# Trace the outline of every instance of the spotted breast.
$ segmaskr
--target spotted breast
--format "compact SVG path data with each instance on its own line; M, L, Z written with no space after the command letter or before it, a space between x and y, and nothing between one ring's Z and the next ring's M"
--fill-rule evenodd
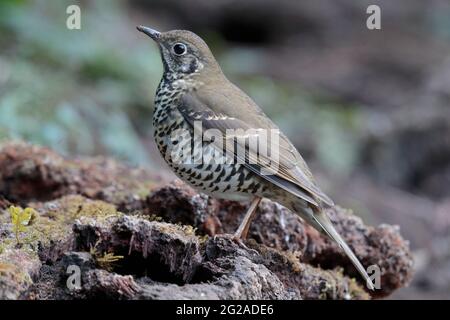
M267 189L260 179L243 165L224 160L222 164L214 156L218 150L209 142L203 140L201 131L196 136L191 125L185 119L179 110L180 98L186 93L197 88L201 85L191 77L177 78L166 75L161 81L155 96L155 111L153 117L154 137L159 150L162 156L178 177L187 182L195 188L213 196L233 200L248 200L251 194L262 194Z

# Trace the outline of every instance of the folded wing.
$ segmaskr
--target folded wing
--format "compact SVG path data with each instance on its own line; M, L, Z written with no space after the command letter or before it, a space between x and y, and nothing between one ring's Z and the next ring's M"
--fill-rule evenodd
M216 129L220 131L224 138L221 142L213 141L218 148L225 147L226 152L232 152L231 156L236 160L244 164L247 168L268 181L318 207L319 202L332 206L334 202L318 188L304 160L289 140L252 100L235 86L231 85L227 88L221 88L220 93L209 91L207 87L202 89L201 95L196 91L187 92L180 98L178 109L191 126L196 121L201 121L203 129ZM258 145L249 143L251 135L259 141ZM233 101L235 105L231 105L229 97L233 93ZM252 110L242 110L242 105ZM276 133L277 137L271 136L272 132ZM238 150L246 150L246 152L238 152Z

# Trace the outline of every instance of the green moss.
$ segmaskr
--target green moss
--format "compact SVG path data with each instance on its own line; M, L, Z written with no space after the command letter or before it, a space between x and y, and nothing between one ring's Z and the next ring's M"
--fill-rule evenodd
M182 233L187 236L196 237L198 236L195 234L197 229L190 225L173 224L169 223L162 222L161 224L160 222L159 229L160 227L162 233Z
M282 265L288 267L286 268L293 272L296 273L303 271L301 263L299 261L300 252L285 251L281 251L262 245L258 243L253 239L248 239L247 244L250 248L259 252L261 256L264 260L264 264L270 269L274 266Z
M160 216L153 214L150 215L142 214L138 212L139 213L132 215L140 219L146 220L150 222L156 221L157 222L163 222L163 218Z
M98 267L101 267L99 268L112 272L117 262L123 259L125 257L120 255L116 255L112 252L103 252L103 253L98 251L97 247L100 241L100 240L90 249L90 253Z
M290 265L291 270L296 273L298 273L302 271L302 269L301 265L299 261L299 256L300 258L301 253L297 251L291 252L293 251L289 251L285 252L282 252L282 253L287 260Z
M319 287L321 287L321 291L318 297L320 300L331 299L336 299L337 294L336 290L337 286L337 282L335 276L332 272L324 271L322 271L322 277L324 278L318 278L319 282L320 282Z
M38 249L39 245L45 247L56 241L60 241L66 237L70 232L71 226L45 217L39 217L34 225L30 229L28 234L23 240L24 243L27 244L34 249Z
M209 235L205 234L205 235L199 237L199 243L202 244L207 243L205 242L209 239Z
M180 226L182 231L187 235L190 236L196 236L196 234L197 228L194 227L190 225L184 225Z
M12 246L14 243L13 239L7 238L6 239L2 239L0 243L0 255L5 252L8 248L12 247Z
M370 299L370 295L366 292L356 280L355 278L351 278L349 284L349 294L351 299L364 299L362 300Z
M26 228L26 232L21 232L20 242L23 249L29 248L36 253L39 247L46 247L55 242L64 240L70 235L73 222L83 216L94 217L101 219L107 218L113 216L119 216L123 214L116 210L115 206L102 201L96 201L90 200L81 196L74 195L64 197L52 203L51 209L46 208L34 208L41 213L36 215L36 217L31 225ZM11 238L3 238L0 244L0 254L9 248L16 248L16 242ZM0 223L11 223L7 219L7 215L0 215Z
M153 183L148 183L147 185L139 187L136 191L136 193L140 200L141 199L146 199L151 194L151 190L157 185Z
M125 257L120 255L115 255L114 253L110 252L106 252L102 255L97 253L93 255L94 259L99 268L112 272L114 268L118 261L122 260ZM91 253L92 255L92 250Z
M96 201L90 200L78 195L74 195L72 196L68 196L60 199L60 207L62 208L57 209L57 216L61 219L66 222L71 223L75 220L83 216L90 217L97 217L118 216L119 214L115 206L102 201ZM55 216L54 211L51 215Z

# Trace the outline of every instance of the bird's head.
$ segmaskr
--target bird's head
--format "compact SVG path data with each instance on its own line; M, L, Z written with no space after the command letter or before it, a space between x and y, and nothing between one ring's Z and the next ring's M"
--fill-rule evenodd
M181 76L191 74L210 71L218 71L220 68L206 43L198 36L192 32L183 30L174 30L166 32L160 32L144 26L138 26L137 29L147 35L157 43L160 50L165 73L169 73Z

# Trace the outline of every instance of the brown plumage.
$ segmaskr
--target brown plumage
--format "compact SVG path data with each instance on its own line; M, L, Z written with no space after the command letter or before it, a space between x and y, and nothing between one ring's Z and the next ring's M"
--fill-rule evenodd
M153 122L156 142L164 158L179 177L196 188L215 197L239 200L253 200L249 209L235 236L236 239L244 238L261 198L265 197L277 202L292 210L318 230L337 242L349 257L362 276L366 279L369 288L374 288L364 268L345 242L335 230L324 209L334 205L333 201L320 190L304 160L290 141L256 104L253 100L226 78L206 43L198 36L188 31L177 30L161 33L150 28L139 26L138 30L150 36L159 46L164 68L164 73L156 94ZM224 157L232 162L219 163L211 158L207 162L205 155L211 155L215 152L223 153ZM192 140L197 123L201 124L205 142ZM194 150L189 161L179 156L192 149ZM251 138L259 138L263 145L255 146L249 142ZM268 132L278 132L276 139L266 140Z

